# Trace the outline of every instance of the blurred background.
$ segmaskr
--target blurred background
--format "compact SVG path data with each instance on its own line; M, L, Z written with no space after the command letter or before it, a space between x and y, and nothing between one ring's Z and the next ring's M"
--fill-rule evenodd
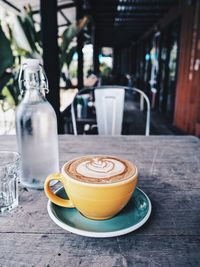
M70 105L76 93L83 88L92 88L98 85L118 85L136 87L145 92L151 101L151 134L192 134L200 137L200 0L192 0L91 0L0 0L0 134L15 134L15 110L21 99L17 80L21 62L26 58L38 58L44 66L49 82L50 91L47 98L55 109L57 116L59 133L71 133ZM90 96L87 105L89 120L85 118L79 127L80 134L95 134L95 115L93 109L94 104ZM140 134L143 118L134 113L134 127L126 125L125 134ZM136 106L139 99L135 98Z

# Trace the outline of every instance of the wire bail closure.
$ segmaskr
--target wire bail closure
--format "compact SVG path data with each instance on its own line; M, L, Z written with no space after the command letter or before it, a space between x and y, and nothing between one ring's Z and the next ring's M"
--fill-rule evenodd
M48 81L42 65L40 64L38 64L39 69L35 68L36 70L35 72L39 71L39 86L42 91L46 94L50 93L49 92L49 90ZM23 95L26 90L25 87L26 79L24 79L24 73L29 67L29 66L26 62L21 65L21 66L18 79L18 83L21 95ZM36 87L32 86L31 87L36 89Z

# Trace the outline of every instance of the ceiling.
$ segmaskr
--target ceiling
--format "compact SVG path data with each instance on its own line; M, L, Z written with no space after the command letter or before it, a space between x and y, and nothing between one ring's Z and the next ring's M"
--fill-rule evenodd
M99 0L90 0L92 12L97 33L97 40L99 44L108 45L123 45L130 44L131 41L135 41L145 33L149 29L161 18L168 12L171 7L176 6L178 1L174 0Z
M82 0L84 12L92 15L96 31L96 40L100 46L125 46L138 39L139 38L154 25L168 12L171 7L178 5L178 0ZM76 18L76 3L81 2L81 0L58 0L58 25L60 30L68 25L68 20L73 23ZM23 10L24 5L31 4L34 14L34 19L38 22L40 22L40 0L0 0L0 4L13 11L17 12Z

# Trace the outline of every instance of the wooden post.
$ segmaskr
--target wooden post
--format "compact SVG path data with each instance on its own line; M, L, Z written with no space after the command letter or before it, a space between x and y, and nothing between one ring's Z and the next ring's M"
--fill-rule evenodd
M100 49L98 44L97 37L96 29L94 27L93 30L93 70L94 72L98 77L99 73L99 51Z
M52 104L57 116L58 126L58 133L63 133L63 125L61 117L60 109L59 86L60 74L59 63L59 59L58 52L59 54L57 39L58 35L57 34L57 0L50 0L52 1L44 0L40 0L41 22L42 39L43 49L43 54L44 68L48 79L49 85L49 93L47 96L48 101Z
M200 66L199 62L200 54L200 1L194 1L185 6L182 16L181 26L180 43L180 49L179 64L175 107L174 125L179 128L190 134L194 134L196 130L196 134L198 135L197 129L195 129L196 125L200 122L200 86L199 88L200 80Z
M117 47L114 47L113 50L113 71L116 75L117 72L118 64L118 51Z
M121 52L122 54L121 49L120 47L114 47L114 57L113 70L115 74L116 74L120 73L121 59Z
M162 46L163 38L163 34L161 33L159 37L159 49L158 62L159 68L157 78L157 88L156 88L157 90L155 102L155 109L159 109L160 99L160 91L162 76L162 70L163 68L161 54L162 56Z
M83 66L84 68L83 61L83 53L82 51L84 43L84 39L83 32L82 32L78 35L77 40L77 44L78 62L78 68L77 72L78 84L78 90L79 90L83 89L84 85L83 78ZM76 17L77 21L83 17L83 2L82 0L78 0L76 1L77 5L76 12Z
M170 29L167 30L166 43L166 48L167 48L165 64L165 74L163 84L163 93L162 100L161 109L163 113L166 113L167 105L168 92L169 82L169 61L170 57L171 45L169 34Z

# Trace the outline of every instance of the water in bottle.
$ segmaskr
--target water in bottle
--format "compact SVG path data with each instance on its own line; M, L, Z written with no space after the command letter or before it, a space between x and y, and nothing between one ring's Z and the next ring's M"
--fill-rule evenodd
M45 178L51 173L58 172L59 170L58 147L57 122L55 111L45 97L45 92L48 91L48 84L46 76L43 69L38 60L29 59L22 64L19 77L19 86L23 95L23 98L16 111L16 125L18 145L18 149L22 159L22 168L21 183L26 187L38 189L43 189Z

